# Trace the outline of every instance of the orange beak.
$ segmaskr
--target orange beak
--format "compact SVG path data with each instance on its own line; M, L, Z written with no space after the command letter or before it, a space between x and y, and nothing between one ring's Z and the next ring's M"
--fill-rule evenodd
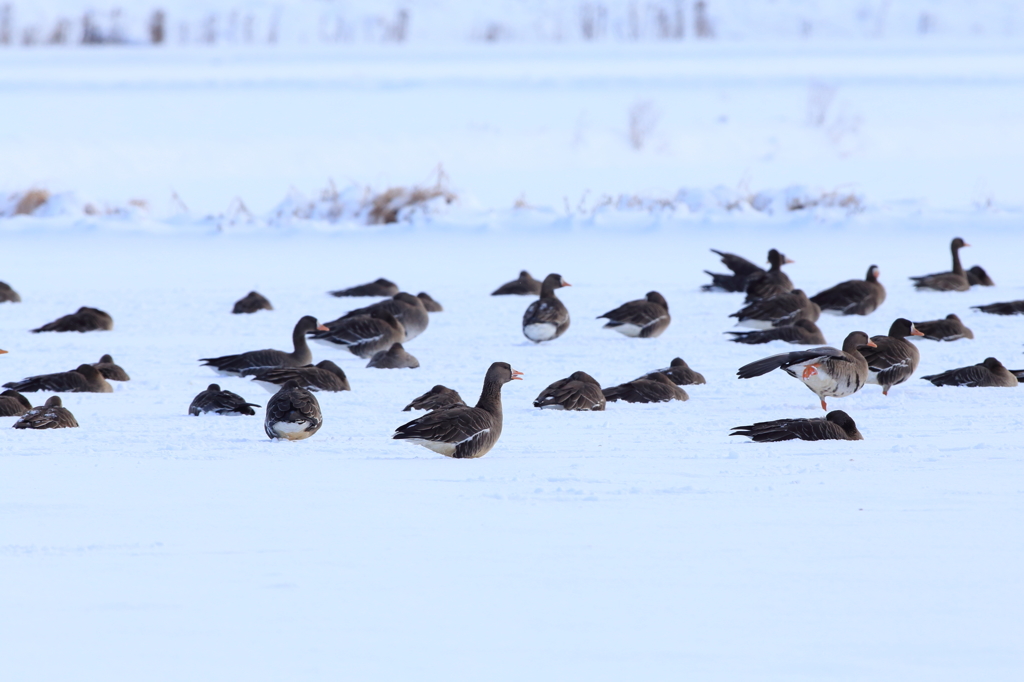
M917 329L912 324L911 329L911 335L918 336L925 336L925 334Z
M319 331L330 331L329 327L323 324L318 324L317 329Z
M523 373L518 371L514 369L512 369L512 380L522 380Z
M971 245L967 243L964 243L963 246L966 247L970 247Z
M563 286L572 286L571 284L566 281L563 280Z
M787 257L786 259L785 257L784 263L789 264L795 263L795 261L794 260Z
M877 344L870 340L869 340L867 344L865 344L866 346L876 348L877 346Z
M0 350L0 354L5 354L9 352L5 350Z

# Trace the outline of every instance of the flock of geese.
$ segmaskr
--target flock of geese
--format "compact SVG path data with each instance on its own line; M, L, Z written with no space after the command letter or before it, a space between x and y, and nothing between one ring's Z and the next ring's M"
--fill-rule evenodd
M710 273L712 280L703 290L745 293L744 305L730 317L753 331L728 332L736 343L757 344L779 341L814 347L772 355L744 365L736 372L739 379L750 379L780 369L818 395L822 409L828 411L826 399L847 397L869 384L881 385L883 394L912 377L921 358L918 348L906 339L917 336L942 342L974 337L955 313L939 320L916 322L898 317L887 334L870 337L862 331L850 331L841 348L828 347L816 322L823 311L838 315L869 315L887 298L877 265L870 265L864 279L846 281L811 296L796 288L781 267L791 261L772 248L766 270L740 256L715 250L730 274ZM314 365L307 339L368 359L368 367L390 369L419 367L419 362L403 346L427 330L430 315L444 308L426 293L411 295L384 279L329 293L338 297L387 297L324 324L311 316L302 317L292 330L293 351L266 349L199 359L202 364L225 376L247 377L272 393L265 409L264 429L271 439L303 440L317 432L324 421L315 392L351 390L345 372L329 359ZM501 386L523 376L506 362L494 362L487 370L478 403L469 407L455 390L439 385L412 400L403 410L426 410L426 414L398 427L393 436L452 458L480 458L494 446L502 432ZM588 373L579 371L546 387L532 403L536 408L587 411L604 410L608 402L650 403L689 399L682 386L705 383L705 378L677 357L669 365L618 386L604 388ZM97 363L80 365L72 371L34 376L6 383L0 398L0 416L19 416L14 429L77 428L78 423L56 395L34 408L24 392L113 392L109 381L128 381L131 377L106 354ZM524 337L538 344L562 337L570 325L570 313L555 292L571 284L554 272L539 282L523 270L518 278L499 287L492 295L535 296L521 320ZM784 419L735 427L732 434L763 442L790 440L862 440L854 419L839 409L815 419ZM604 327L633 338L657 338L671 323L668 303L660 293L652 291L603 314ZM1016 386L1024 377L1024 370L1009 370L991 356L979 364L922 377L937 386ZM994 283L980 266L963 269L958 252L968 245L958 237L951 242L952 267L950 271L910 278L918 290L965 291L975 285L990 286ZM212 383L192 400L188 413L255 415L260 406ZM39 332L112 330L113 318L102 310L86 307L31 331ZM234 305L234 314L273 309L268 299L252 291ZM1024 314L1024 300L975 307L983 312L1003 315ZM20 302L18 293L0 281L0 302Z

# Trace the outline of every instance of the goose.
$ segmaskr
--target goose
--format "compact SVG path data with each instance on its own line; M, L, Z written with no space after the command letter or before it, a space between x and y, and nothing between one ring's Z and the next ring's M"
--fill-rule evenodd
M233 307L232 314L249 314L254 313L260 310L273 310L271 303L262 295L255 291L251 291L244 297L236 302Z
M394 343L389 349L379 351L373 355L367 365L368 368L396 369L397 368L417 368L421 365L418 360L406 351L401 343Z
M329 292L332 296L339 297L389 297L394 295L399 292L398 286L394 283L384 278L379 278L373 282L368 283L344 289Z
M524 335L530 340L539 343L557 338L567 330L570 324L570 317L567 309L554 293L556 289L571 285L560 275L552 273L547 276L543 282L539 298L530 304L524 314L522 325Z
M541 282L533 278L528 271L523 270L517 279L513 280L502 285L491 294L492 296L505 295L540 295L542 286Z
M80 426L71 412L62 406L61 397L53 396L46 400L43 406L33 408L27 412L12 426L16 429L41 429L74 428Z
M7 284L3 282L0 282L0 303L5 302L21 302L21 296Z
M608 402L614 402L620 400L630 403L653 403L668 402L674 400L684 401L688 400L688 394L680 388L665 374L655 372L630 382L604 389L603 394Z
M265 431L271 439L300 440L308 438L318 431L322 425L322 416L320 406L314 394L302 387L294 380L289 380L269 400L266 408Z
M606 399L598 382L590 375L582 371L578 371L573 373L567 378L556 381L543 390L533 402L534 407L545 409L584 411L604 411L606 406Z
M1002 302L977 306L971 307L985 313L1001 315L1005 315L1024 314L1024 300L1016 300L1018 301Z
M436 385L428 391L415 399L403 408L403 411L420 410L424 410L431 411L441 409L445 409L455 406L466 406L458 392L442 385Z
M705 270L704 272L712 277L713 283L702 285L702 290L709 291L744 292L751 277L764 274L764 269L737 255L712 249L712 252L720 256L723 264L731 270L733 274L718 274Z
M815 322L819 319L821 310L818 305L810 300L802 290L796 289L789 292L755 300L729 316L737 318L737 325L760 329L769 329L776 327L791 325L798 320L805 319Z
M0 417L20 416L32 408L31 402L20 393L14 390L9 389L0 393Z
M650 379L656 374L662 374L666 376L676 385L690 385L705 384L706 381L703 375L691 369L684 359L676 356L671 362L669 367L649 372L637 379Z
M868 268L865 280L849 280L824 290L813 296L810 300L819 306L822 311L840 315L867 315L877 309L884 301L886 297L885 287L878 281L880 271L877 265L872 265Z
M965 273L971 286L995 286L994 282L987 273L981 266L975 265L968 269Z
M652 291L647 293L644 299L630 301L598 317L597 319L609 319L608 323L603 326L607 329L612 329L628 337L637 338L655 338L661 335L671 322L668 305L663 296L658 291Z
M32 330L32 333L49 332L84 332L100 330L113 330L113 321L110 315L101 310L82 306L75 313L63 316L54 321Z
M34 376L15 382L4 383L3 387L23 392L49 391L54 392L81 392L110 393L114 390L94 366L87 364L83 364L71 371Z
M312 354L306 340L306 333L317 330L327 331L327 327L318 323L315 317L307 315L301 318L294 327L292 336L294 349L291 353L273 349L267 349L211 358L201 358L202 365L212 367L221 375L247 376L265 369L280 367L299 367L311 364Z
M431 313L440 312L445 311L442 305L425 292L421 292L416 295L422 302L426 310Z
M783 419L765 422L758 422L751 425L734 427L729 435L750 437L754 442L776 442L797 439L810 441L825 440L864 440L852 418L842 410L835 410L820 418Z
M125 370L118 365L114 363L112 356L108 354L104 354L97 363L93 363L93 366L98 369L105 379L116 381L129 381L130 377Z
M315 365L287 368L275 368L262 370L252 375L252 380L271 393L276 393L284 383L290 380L294 380L302 387L313 392L319 391L338 392L351 390L347 377L343 370L330 360L323 360Z
M949 314L944 319L913 323L915 328L923 334L924 338L939 341L954 341L962 338L973 339L974 335L971 329L965 326L957 315Z
M748 278L746 302L752 301L792 291L794 287L791 280L781 269L781 265L795 262L774 249L770 249L768 256L768 261L771 266L769 270L762 273L752 275Z
M746 344L760 344L778 340L800 345L825 345L826 341L821 331L815 323L807 319L798 319L794 324L785 326L747 332L730 331L725 333L733 335L730 341Z
M244 398L233 392L224 390L217 384L213 383L205 390L200 392L193 400L188 409L188 414L197 416L204 413L213 412L219 415L255 415L254 407L261 407L260 405L246 402Z
M329 329L333 329L345 320L356 317L369 315L376 310L384 311L390 314L401 323L405 331L405 338L399 341L410 341L423 332L429 324L429 314L422 299L404 292L399 292L390 299L361 308L351 310L341 317L325 324Z
M742 379L753 378L781 368L789 375L799 380L820 398L822 410L827 410L826 397L846 397L861 389L867 381L869 371L867 362L859 350L861 346L875 347L873 343L864 332L856 331L849 334L844 341L842 350L825 346L775 355L745 365L738 370L737 376Z
M455 458L477 458L483 456L492 449L501 435L503 422L502 415L501 391L503 384L522 378L522 373L515 370L506 362L495 362L488 368L479 400L475 407L457 406L432 411L397 428L392 438L408 440L445 456Z
M993 357L988 357L981 363L975 365L948 370L941 373L921 377L936 386L991 387L1016 387L1019 383L1018 377L1004 366L1000 361Z
M880 385L883 387L883 395L887 395L889 389L908 380L916 370L920 360L920 353L916 346L904 338L908 336L923 336L923 333L916 329L911 321L904 318L898 318L892 324L887 335L877 335L870 338L874 345L867 349L861 349L861 353L867 361L869 368L868 383Z
M929 289L943 291L967 291L971 287L960 261L959 252L961 248L971 246L958 237L953 239L950 246L952 255L952 271L922 276L910 277L916 289Z
M405 328L393 315L384 310L376 309L368 315L362 315L336 321L333 327L318 332L311 337L315 342L325 345L345 348L358 357L369 358L379 351L388 349L395 343L402 342L406 337Z

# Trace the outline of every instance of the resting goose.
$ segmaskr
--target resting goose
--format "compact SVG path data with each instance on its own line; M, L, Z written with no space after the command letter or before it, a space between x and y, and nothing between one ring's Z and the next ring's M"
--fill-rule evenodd
M1019 383L1018 377L1013 373L1005 368L1000 361L993 357L989 357L979 364L945 371L941 373L922 377L936 386L991 387L1016 387Z
M502 285L491 294L492 296L503 295L540 295L542 286L541 282L533 278L527 271L522 270L518 278Z
M392 296L399 292L398 286L394 283L384 278L380 278L372 282L344 289L328 292L335 297L379 297Z
M790 292L776 295L766 298L753 301L729 316L737 318L737 325L751 327L757 329L768 329L790 325L801 319L805 319L815 322L819 319L821 311L818 305L810 300L802 290L795 289Z
M1001 315L1005 315L1024 314L1024 300L1016 300L1018 301L1002 302L977 306L971 307L985 313Z
M567 378L556 381L543 390L533 402L534 407L545 409L584 411L604 411L606 406L606 399L598 382L590 375L582 371L578 371L573 373Z
M82 306L75 313L63 316L54 321L32 330L32 333L49 332L84 332L100 330L113 330L113 321L110 315L101 310Z
M311 363L312 357L306 338L306 333L318 330L327 331L327 327L318 323L315 317L307 315L301 318L295 325L292 336L294 349L291 353L273 349L267 349L217 357L200 359L204 366L211 366L221 375L247 376L266 369L280 367L301 367Z
M560 275L551 273L543 281L539 299L530 304L524 315L522 325L524 335L530 340L536 343L555 339L562 335L568 328L570 324L570 317L567 309L554 293L556 289L571 285Z
M61 397L53 396L46 400L43 406L34 408L25 413L12 427L16 429L51 429L80 427L72 413L62 406Z
M320 406L314 394L302 387L294 380L288 380L268 402L266 409L265 424L265 431L271 439L302 440L311 436L319 430L322 425L322 416Z
M705 270L704 272L712 277L713 283L702 285L702 290L709 291L744 292L751 277L764 274L764 269L737 255L712 249L712 252L720 256L723 264L731 270L733 274L718 274Z
M319 391L337 392L351 390L347 377L343 370L330 360L324 360L314 365L308 365L303 367L285 368L276 368L259 371L252 376L252 380L271 393L276 393L284 383L290 380L294 380L302 387L314 392Z
M466 406L458 392L442 385L436 385L427 392L415 399L402 409L403 411L420 410L424 410L431 411L441 409L445 409L455 406Z
M0 303L5 302L21 302L21 296L7 284L3 282L0 282Z
M421 292L416 295L421 301L426 310L431 313L439 312L443 312L443 306L425 292Z
M887 294L884 287L878 280L880 273L878 266L871 265L864 280L848 280L818 293L810 299L820 307L822 311L840 315L867 315L877 309L884 301Z
M662 374L669 378L675 385L690 385L705 384L706 382L703 375L691 369L685 361L681 357L676 357L671 362L669 367L649 372L638 379L650 379L656 374Z
M972 330L965 326L956 314L948 314L945 319L914 323L914 327L927 339L939 341L954 341L962 338L973 339L974 335Z
M769 270L760 274L755 274L749 277L746 292L746 303L792 291L794 287L790 279L781 269L781 265L795 262L774 249L770 249L768 256L768 261L771 266Z
M610 320L604 325L604 329L612 329L628 337L637 338L655 338L661 335L671 322L667 301L658 291L652 291L647 293L644 299L630 301L598 317Z
M960 261L959 250L970 245L964 242L959 236L952 240L951 245L952 261L953 267L951 272L936 273L930 275L910 277L916 289L929 289L943 291L967 291L971 287Z
M251 291L244 297L236 302L233 307L232 314L249 314L254 313L260 310L274 310L268 299L255 291Z
M405 328L392 314L384 310L376 309L368 315L361 315L336 321L333 327L318 332L312 336L313 340L324 345L346 348L355 355L362 358L370 358L379 351L388 349L395 343L402 342L406 337Z
M898 318L892 324L887 335L877 335L870 338L874 345L869 348L862 348L861 352L868 364L869 370L868 383L880 385L883 387L883 395L887 395L889 389L908 380L916 370L920 360L920 353L916 346L904 338L908 336L923 336L923 333L916 329L911 321L904 318Z
M53 392L81 392L110 393L114 390L94 366L88 364L84 364L71 371L29 377L20 381L4 383L3 387L13 389L22 392L48 391Z
M456 458L480 458L493 448L502 432L502 414L501 389L504 384L521 378L522 373L512 369L508 363L495 362L488 369L479 401L475 407L455 406L430 412L397 428L392 438L408 440L445 456Z
M108 354L104 354L97 363L92 364L102 374L105 379L116 381L129 381L130 377L125 370L118 365L114 363L112 356Z
M390 299L361 308L350 311L338 319L326 323L327 327L332 330L347 319L362 316L366 316L377 310L386 312L390 314L401 323L405 331L405 338L399 341L410 341L423 332L429 324L429 315L424 303L421 299L405 292L399 292Z
M743 379L761 376L773 370L781 368L789 375L800 380L805 386L819 397L822 409L827 410L826 397L846 397L861 389L867 381L869 371L867 362L859 349L862 345L871 347L875 345L864 332L854 331L847 336L841 350L826 346L775 355L747 364L738 370L737 376Z
M966 274L968 281L971 286L995 286L994 282L987 273L981 266L976 265L967 270L965 274Z
M778 340L800 345L825 345L826 341L821 331L815 323L807 319L798 319L794 324L769 329L746 332L739 332L733 331L725 332L734 336L730 341L746 344L760 344Z
M663 373L651 373L642 378L616 386L604 389L603 394L608 402L614 402L620 400L630 403L653 403L668 402L674 400L684 401L688 400L688 394Z
M730 436L746 436L757 442L776 442L797 439L810 441L825 440L863 440L863 436L858 430L854 421L848 414L839 409L828 413L825 417L819 418L784 419L772 421L755 423L751 425L734 427Z
M14 390L9 389L0 393L0 417L20 416L32 408L31 402L20 393Z
M368 368L396 369L397 368L417 368L421 365L418 360L406 351L401 343L394 343L389 349L379 351L373 355L367 365Z
M188 414L197 416L203 413L213 412L219 415L255 415L254 407L262 407L259 405L246 402L241 396L230 391L222 390L218 384L214 383L209 385L207 389L199 393L193 400L188 409Z

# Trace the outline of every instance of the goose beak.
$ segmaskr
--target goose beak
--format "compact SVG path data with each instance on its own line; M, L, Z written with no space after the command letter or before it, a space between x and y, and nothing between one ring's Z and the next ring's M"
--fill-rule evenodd
M514 369L512 369L512 376L511 380L522 380L523 373Z
M925 334L917 329L912 323L911 328L911 335L916 336L925 336Z
M329 327L323 324L318 324L316 329L319 331L330 331Z
M876 348L877 346L877 344L870 340L869 340L867 344L864 344L869 347Z
M784 263L789 264L795 263L795 260L794 260L787 257L784 259Z
M963 246L966 247L970 247L971 245L967 243L964 243Z
M562 286L569 287L567 286L572 286L571 284L564 280L562 282Z
M0 350L0 354L5 354L9 352L5 350Z

